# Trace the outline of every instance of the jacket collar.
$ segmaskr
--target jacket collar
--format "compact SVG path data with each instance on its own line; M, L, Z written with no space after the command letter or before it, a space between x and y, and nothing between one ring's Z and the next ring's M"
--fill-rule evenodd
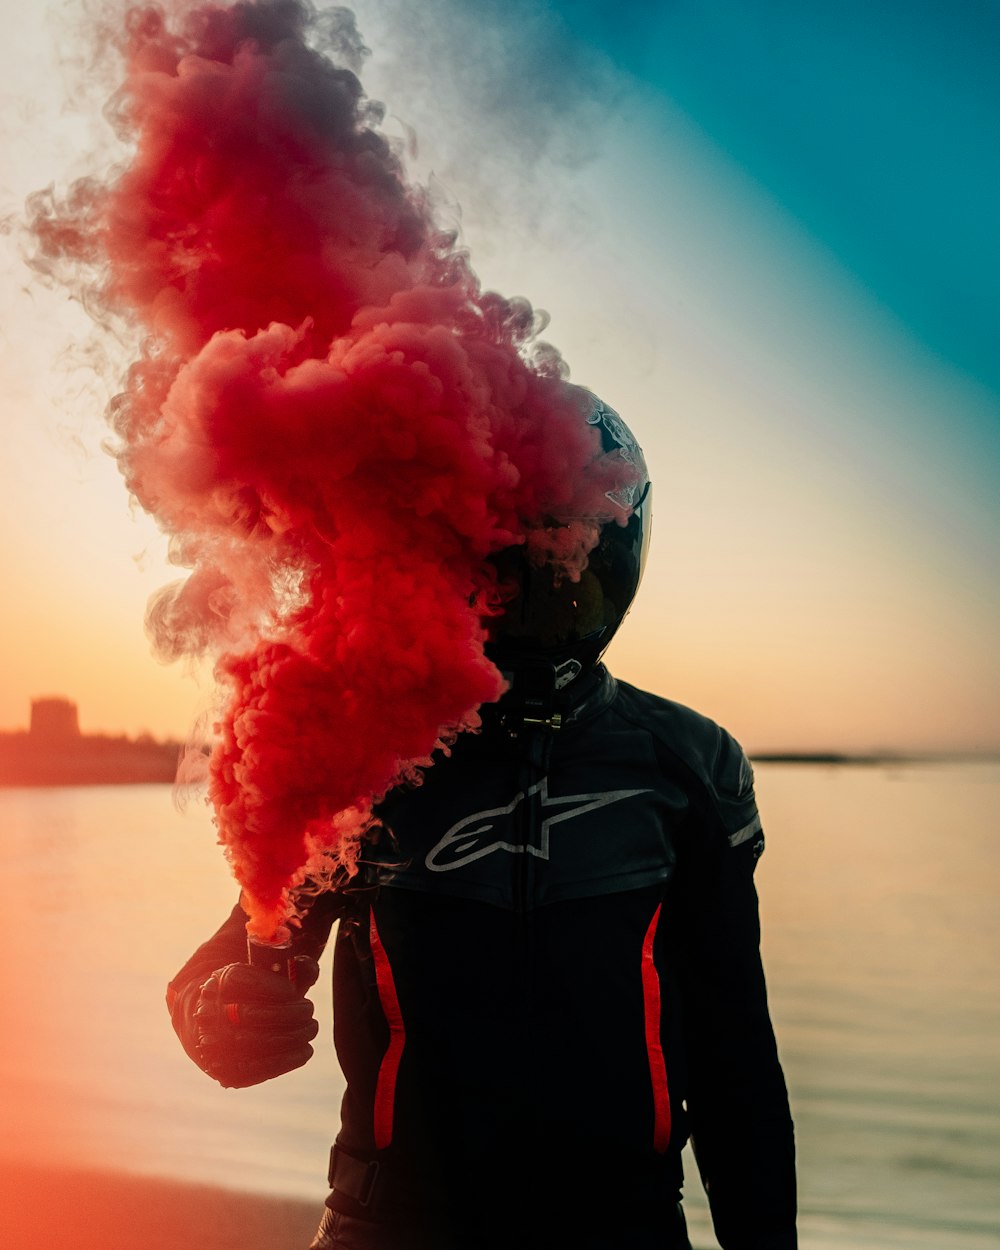
M556 707L563 711L563 725L575 724L593 717L605 709L613 700L617 691L617 682L603 664L599 664L582 674L556 695Z
M604 665L599 663L578 676L561 689L551 692L550 701L540 713L542 720L525 721L524 700L514 685L495 703L483 705L480 710L484 723L503 727L508 730L515 730L524 723L546 724L549 716L554 723L547 726L557 730L586 721L599 714L613 701L617 692L617 684Z

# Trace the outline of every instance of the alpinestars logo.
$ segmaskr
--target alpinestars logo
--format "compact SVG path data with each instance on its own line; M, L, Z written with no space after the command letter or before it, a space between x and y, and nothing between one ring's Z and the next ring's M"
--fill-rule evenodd
M559 797L549 796L547 777L525 792L520 792L505 806L476 812L464 818L451 827L425 857L426 868L436 872L450 871L495 852L528 853L545 860L549 858L550 831L553 825L640 794L647 793L649 789L633 789L610 791L598 794L581 794ZM550 813L540 822L539 845L521 845L513 841L514 814L521 802L539 795L542 810Z

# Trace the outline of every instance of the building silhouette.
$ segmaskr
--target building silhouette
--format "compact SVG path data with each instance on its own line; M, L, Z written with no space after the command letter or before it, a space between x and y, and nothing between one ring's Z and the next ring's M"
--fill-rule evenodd
M70 700L60 696L32 699L29 734L33 741L51 743L66 743L81 738L77 705Z

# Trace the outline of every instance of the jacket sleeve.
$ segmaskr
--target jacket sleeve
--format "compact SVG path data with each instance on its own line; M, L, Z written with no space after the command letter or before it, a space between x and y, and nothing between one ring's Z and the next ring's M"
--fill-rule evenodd
M684 916L681 973L688 1069L688 1117L695 1156L709 1202L716 1234L723 1250L796 1250L796 1186L793 1123L769 1011L759 947L760 935L754 868L764 845L753 792L753 772L737 744L726 734L716 763L702 838L690 857Z

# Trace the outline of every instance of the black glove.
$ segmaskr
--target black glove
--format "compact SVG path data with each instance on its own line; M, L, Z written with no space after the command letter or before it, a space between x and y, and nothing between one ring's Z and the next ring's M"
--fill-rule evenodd
M296 977L294 982L267 969L236 962L215 971L200 985L194 985L174 997L170 1009L174 1027L187 1053L201 1069L226 1088L240 1088L260 1083L303 1066L314 1053L310 1043L318 1031L311 1002L303 996L320 975L317 962L308 956L297 956L294 961Z

